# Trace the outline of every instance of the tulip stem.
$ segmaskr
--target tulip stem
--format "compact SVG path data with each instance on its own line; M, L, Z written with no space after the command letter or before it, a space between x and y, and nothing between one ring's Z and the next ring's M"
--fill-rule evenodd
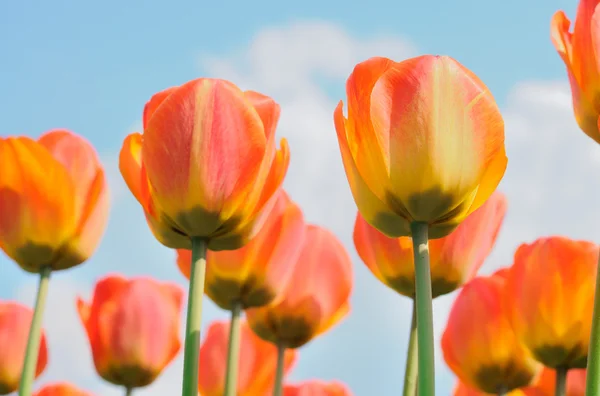
M556 369L555 395L556 396L565 396L566 394L566 389L567 375L568 369L566 368L560 367Z
M597 267L597 273L595 290L594 305L592 320L592 326L589 346L587 367L586 390L586 396L600 396L600 255L599 257L599 263Z
M41 268L39 276L39 282L33 315L30 327L28 339L19 387L19 396L30 396L32 393L32 387L35 376L41 339L41 335L43 316L48 292L50 276L52 270L50 266L46 266Z
M229 336L228 345L227 366L225 382L225 389L224 396L236 396L237 392L237 380L239 363L240 345L240 323L242 307L241 303L237 302L233 304L231 312L231 318Z
M185 338L184 357L183 379L182 396L198 396L199 361L200 337L201 330L202 310L202 303L204 291L207 247L207 241L200 238L192 238L192 256L190 280L189 287Z
M133 388L129 387L126 387L126 389L125 396L132 396L133 394Z
M285 361L284 356L285 358L285 349L286 349L284 345L278 342L277 347L277 361L275 381L273 391L273 396L282 396L283 392L283 380Z
M417 322L418 369L418 383L417 388L419 396L435 396L435 372L433 326L432 293L428 241L428 223L412 222L411 229L414 255L416 296L415 298Z
M410 332L406 363L404 382L403 396L416 396L416 388L418 372L417 335L416 308L416 304L413 298L412 307L412 315Z

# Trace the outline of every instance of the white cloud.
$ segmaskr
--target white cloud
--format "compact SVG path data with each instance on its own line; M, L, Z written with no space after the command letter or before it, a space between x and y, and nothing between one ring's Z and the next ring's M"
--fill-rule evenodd
M342 324L301 350L301 359L291 378L297 380L311 377L336 378L349 383L356 395L393 394L401 385L411 308L407 299L398 296L377 282L358 260L351 238L356 207L350 194L340 157L331 114L338 100L343 98L345 80L356 63L374 55L400 60L417 54L410 42L402 38L378 37L363 39L351 36L341 28L327 22L304 22L264 29L255 36L243 52L202 58L202 66L209 75L229 79L245 89L254 89L273 96L282 106L279 134L289 139L292 159L285 185L290 194L304 209L307 219L332 229L346 245L354 260L356 288L353 297L353 312ZM569 89L565 82L539 82L519 83L511 92L504 108L509 167L500 188L509 197L509 211L496 249L482 271L486 273L510 263L517 244L548 234L562 234L576 238L599 240L600 208L595 201L600 189L595 177L600 171L600 148L579 131L573 119ZM52 359L60 359L53 362L42 381L69 378L103 395L111 396L119 392L100 383L93 372L86 340L74 312L74 293L91 287L93 277L111 270L147 273L167 278L175 276L172 253L155 242L147 229L140 209L129 195L116 168L107 168L111 187L119 199L115 204L106 238L93 262L77 278L88 277L88 285L62 283L58 276L52 282L47 318ZM137 392L141 396L170 394L180 388L180 359L161 376L153 387ZM436 337L439 341L454 294L439 299L435 304ZM454 381L437 348L437 383L440 394L447 394ZM210 306L205 317L205 324L224 313ZM115 163L116 155L105 156L107 163Z

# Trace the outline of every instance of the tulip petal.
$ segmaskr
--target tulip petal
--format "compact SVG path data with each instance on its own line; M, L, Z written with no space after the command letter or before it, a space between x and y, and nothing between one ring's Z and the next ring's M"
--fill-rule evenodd
M410 236L410 224L408 219L399 216L381 201L369 188L364 180L359 173L350 150L346 136L346 121L344 118L342 108L344 104L340 101L334 112L334 119L339 145L346 174L354 200L360 212L367 222L378 229L385 234L391 237L406 236Z
M572 52L572 35L569 31L570 25L570 21L563 11L558 11L552 16L551 27L551 39L557 51L569 69L570 69Z
M174 92L177 87L170 87L152 96L150 100L145 104L143 112L143 128L145 129L150 119L156 110L169 95Z
M149 204L149 197L144 192L148 190L144 185L148 183L143 169L142 154L142 135L138 133L134 133L127 136L123 143L119 158L119 169L130 191L146 211Z
M280 106L270 97L254 91L245 91L244 95L247 100L251 102L260 117L262 121L265 134L267 140L270 140L272 135L274 135L280 115Z

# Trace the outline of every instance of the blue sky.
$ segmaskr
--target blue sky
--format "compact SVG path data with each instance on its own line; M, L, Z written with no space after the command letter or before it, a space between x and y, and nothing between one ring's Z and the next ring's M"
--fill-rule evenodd
M339 379L349 384L357 396L400 394L410 308L408 302L377 283L360 262L350 241L355 210L343 173L331 117L336 102L344 96L344 81L356 62L382 54L398 60L423 53L449 54L474 71L491 89L505 114L509 167L501 188L510 198L509 213L497 247L482 271L486 273L509 262L517 244L548 234L563 234L582 239L600 239L594 220L600 218L593 199L600 191L584 177L587 172L600 172L600 152L574 125L564 66L549 41L549 18L560 8L573 18L576 2L542 0L490 2L457 0L451 2L375 1L357 3L307 0L300 3L267 1L241 2L128 1L80 2L59 1L30 3L10 2L0 5L0 82L0 135L26 134L34 137L51 128L69 128L93 142L106 166L114 199L108 230L96 255L82 267L54 275L46 323L50 340L50 366L39 382L68 379L101 395L120 394L94 376L85 338L74 312L74 295L80 293L87 297L96 278L110 272L152 276L186 285L175 266L173 253L156 242L147 229L140 209L123 184L117 171L117 155L124 136L139 127L143 105L154 92L200 76L225 77L247 89L252 88L273 96L283 107L280 133L291 141L292 162L285 186L304 209L309 220L331 228L345 244L354 259L356 287L352 300L354 311L340 326L303 349L291 381L309 378ZM0 299L17 299L30 303L37 280L0 256ZM153 387L139 391L139 395L177 394L177 362ZM438 394L449 395L454 381L438 352ZM441 333L453 295L436 302L436 334ZM208 302L204 323L227 315Z

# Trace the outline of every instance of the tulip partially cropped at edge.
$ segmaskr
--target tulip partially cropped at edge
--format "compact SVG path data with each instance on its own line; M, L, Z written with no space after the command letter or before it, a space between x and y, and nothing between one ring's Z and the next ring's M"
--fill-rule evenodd
M485 393L474 389L469 387L463 383L459 381L454 389L453 396L497 396L497 392L496 394ZM549 394L542 390L532 386L516 389L505 394L505 396L554 396L554 393Z
M410 224L414 222L429 223L429 237L433 239L447 235L471 213L483 204L496 188L504 174L507 163L504 145L504 122L490 91L477 76L450 57L425 55L397 63L385 58L376 57L358 64L347 81L348 117L344 118L341 101L335 111L335 125L346 174L357 206L366 221L390 237L411 236Z
M142 207L154 236L163 244L172 248L191 249L191 238L203 238L211 250L226 250L239 248L248 242L256 231L255 222L283 182L289 163L289 151L285 139L281 139L281 150L276 150L275 131L281 109L273 99L253 91L243 92L230 82L218 79L200 78L158 93L145 105L143 116L143 134L133 133L125 139L120 155L120 171L129 188Z
M328 382L317 380L311 380L296 384L285 384L283 391L283 396L352 396L351 392L346 385L336 381Z
M0 303L0 395L7 395L17 390L21 375L27 342L28 333L33 314L31 309L15 302L5 301ZM47 364L47 353L46 338L44 332L42 332L41 339L35 372L36 379L43 372Z
M82 390L70 384L65 382L60 382L62 383L57 383L46 385L36 392L35 392L33 396L93 396L93 394Z
M257 337L244 320L240 326L240 361L236 395L241 396L267 395L271 392L274 384L277 359L277 350L275 346ZM205 338L201 346L199 380L199 391L202 396L223 396L223 390L227 362L229 322L219 321L210 324ZM297 358L297 351L288 349L285 353L284 373L288 372L293 366Z
M598 246L590 242L570 240L564 237L553 237L541 238L530 244L523 244L517 250L514 256L514 263L509 272L506 288L507 306L515 334L537 359L547 367L568 369L586 367L591 327L598 252Z
M289 197L285 191L281 190L276 194L275 203L268 213L264 224L256 236L245 246L237 250L209 251L207 255L208 266L206 271L205 292L221 309L232 310L236 303L240 303L243 309L265 306L277 297L286 286L292 272L292 263L296 261L301 249L305 228L302 211ZM190 250L179 249L177 253L177 264L184 275L189 279L191 260Z
M95 366L99 375L108 382L130 388L144 387L152 383L179 352L181 344L179 332L183 293L180 287L167 283L161 283L149 278L133 278L128 280L120 276L112 275L100 280L96 285L91 303L87 303L78 297L77 306L80 318L89 338Z
M507 207L507 200L503 193L495 192L486 203L470 215L448 236L430 241L429 247L430 253L432 296L435 297L452 292L474 277L494 246L505 216ZM356 219L354 231L354 244L361 259L375 276L383 283L402 295L413 298L415 294L415 272L412 241L410 237L389 238L367 223L359 212Z
M506 392L529 385L542 367L533 358L527 349L518 340L511 327L505 302L507 269L503 269L490 276L474 278L461 289L451 309L446 327L441 340L441 345L445 361L458 378L468 386L474 389L492 394L497 394L502 391Z
M551 39L558 53L565 64L570 83L575 117L578 124L582 131L600 144L600 136L598 124L598 120L600 113L600 41L598 37L597 29L600 22L599 0L580 0L578 7L573 31L569 32L571 23L563 11L557 11L554 15L551 22Z
M25 271L37 273L46 266L55 271L70 268L87 260L95 250L102 236L107 222L109 202L108 189L103 168L94 149L84 138L65 130L53 130L44 134L36 141L28 137L18 137L0 138L0 225L0 247Z

